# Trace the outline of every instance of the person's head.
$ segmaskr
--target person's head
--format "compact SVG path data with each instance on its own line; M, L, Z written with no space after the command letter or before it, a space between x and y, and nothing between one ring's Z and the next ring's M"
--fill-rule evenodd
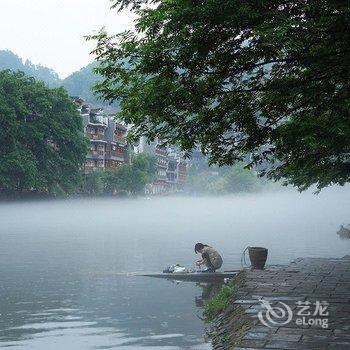
M194 249L196 254L199 253L201 253L203 249L206 245L201 243L196 243Z

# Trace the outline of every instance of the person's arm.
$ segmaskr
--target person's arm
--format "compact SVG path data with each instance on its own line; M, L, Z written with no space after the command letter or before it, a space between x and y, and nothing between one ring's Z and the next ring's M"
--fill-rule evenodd
M203 259L199 259L201 260L196 261L196 265L199 266L203 265L205 262L204 263Z
M202 254L202 259L197 261L197 264L198 266L207 264L207 254L205 253Z

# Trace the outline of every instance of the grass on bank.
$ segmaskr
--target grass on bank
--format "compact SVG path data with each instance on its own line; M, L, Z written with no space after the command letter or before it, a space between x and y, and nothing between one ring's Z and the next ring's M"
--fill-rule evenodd
M228 307L233 295L237 289L237 285L232 281L223 286L217 295L205 303L204 308L203 315L206 322L210 322L214 320L214 318Z

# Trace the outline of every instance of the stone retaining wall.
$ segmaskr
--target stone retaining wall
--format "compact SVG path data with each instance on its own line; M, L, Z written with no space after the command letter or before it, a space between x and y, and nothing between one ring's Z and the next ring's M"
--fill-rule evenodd
M350 350L350 256L339 259L299 258L287 266L279 267L271 267L263 271L247 271L240 275L238 282L239 287L228 309L215 319L210 331L214 350L234 349L241 350L268 349L289 349ZM278 311L276 307L287 310L284 317L273 317L273 313L267 311L266 305L270 305L274 313ZM268 315L273 322L269 322Z

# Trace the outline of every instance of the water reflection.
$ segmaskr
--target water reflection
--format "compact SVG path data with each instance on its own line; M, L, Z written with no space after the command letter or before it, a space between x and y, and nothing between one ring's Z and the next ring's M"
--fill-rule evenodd
M196 296L195 299L195 305L200 308L202 308L207 300L209 300L217 295L217 294L220 290L223 284L224 283L197 283L196 285L203 290L200 296Z

